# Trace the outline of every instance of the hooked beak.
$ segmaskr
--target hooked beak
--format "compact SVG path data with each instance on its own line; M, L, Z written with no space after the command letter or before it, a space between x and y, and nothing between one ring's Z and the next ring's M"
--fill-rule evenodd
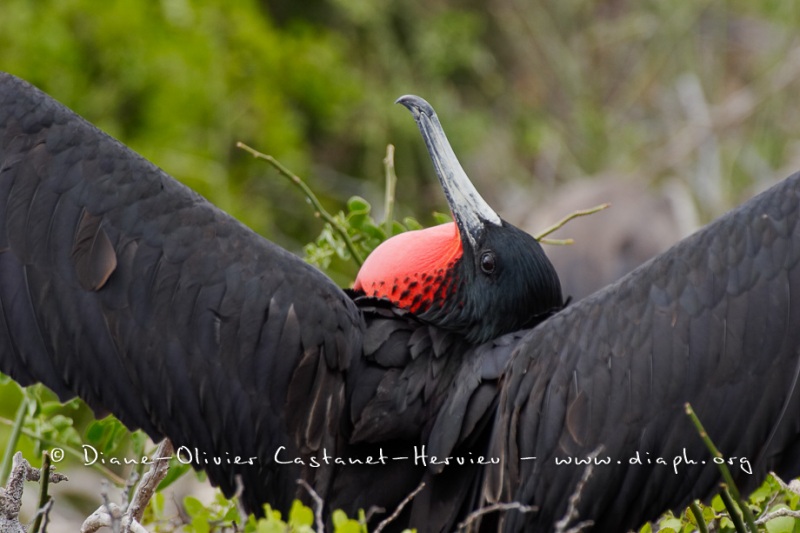
M477 249L477 238L483 230L486 224L502 225L501 219L478 193L461 166L453 151L435 112L430 104L422 98L412 95L405 95L396 100L412 112L426 145L450 207L462 236L466 236L473 249Z

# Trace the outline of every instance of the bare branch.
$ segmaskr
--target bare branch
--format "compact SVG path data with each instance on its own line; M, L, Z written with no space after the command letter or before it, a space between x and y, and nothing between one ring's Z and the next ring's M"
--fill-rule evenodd
M538 512L538 507L525 505L518 502L509 502L507 503L496 503L482 508L472 512L467 516L465 520L458 524L456 528L457 531L465 530L481 517L484 515L496 512L503 512L511 510L516 510L523 513Z
M755 520L755 524L760 525L765 524L769 521L776 518L785 517L790 517L794 519L800 519L800 511L788 509L789 508L779 508L774 511L766 514L762 516Z
M12 533L25 533L25 528L19 523L19 513L21 506L25 481L39 481L43 473L34 468L25 460L20 452L16 452L13 456L11 472L6 487L0 487L0 531ZM67 476L51 472L44 478L49 482L56 483L67 480Z
M789 482L788 484L774 472L770 472L774 479L780 484L782 488L796 494L800 495L800 480L795 479Z
M324 533L324 525L323 516L324 502L317 492L303 479L298 479L297 483L303 487L309 494L315 502L315 519L317 527L317 533Z
M542 238L537 240L542 244L555 245L560 246L569 245L573 245L575 241L571 238L561 239Z
M156 451L152 466L143 476L134 493L133 498L130 503L126 514L130 516L132 520L140 521L147 505L154 494L159 484L167 475L169 468L169 459L174 452L173 445L169 439L163 439L159 445Z
M545 239L547 236L566 225L570 221L576 218L593 214L610 207L611 203L604 203L588 209L574 211L566 216L556 223L543 230L534 236L537 240L552 244L572 244L572 239L558 240L553 240Z
M423 481L402 501L400 503L392 514L378 524L373 533L381 533L381 531L398 517L402 511L419 493L426 485L424 481Z
M41 525L41 532L46 533L49 522L49 515L54 503L54 499L49 498L44 506L40 507L37 511L36 515L36 519L42 516ZM29 532L29 533L33 533L33 530Z
M12 466L7 484L4 488L0 488L0 526L2 526L10 531L18 530L24 532L24 530L18 521L18 517L21 506L21 502L25 480L28 475L26 469L31 467L25 459L23 459L21 452L18 452L13 455Z
M243 523L246 523L248 514L242 502L241 497L244 491L244 485L241 474L236 474L234 478L235 486L235 491L234 495L232 499L236 502L238 512L241 519Z
M39 502L37 508L40 511L47 507L51 500L48 494L49 481L50 465L51 467L50 455L46 450L43 454L42 466L40 472L40 489ZM38 533L42 525L42 521L45 517L43 513L37 512L35 519L31 528L31 533Z
M385 191L385 210L384 227L387 239L392 237L396 186L397 178L395 170L394 155L395 148L392 144L388 144L386 154L384 160L386 188Z
M121 508L116 504L112 502L106 502L89 516L83 523L79 533L93 533L103 527L108 527L114 529L118 529L120 520L123 513Z
M346 230L326 211L319 200L307 184L298 176L293 173L272 156L260 152L242 142L237 142L237 147L246 151L256 158L264 160L274 167L279 173L287 178L302 191L317 213L321 218L330 224L333 229L343 240L348 250L359 267L363 264L363 260L357 250Z
M109 501L106 488L101 493L104 503L84 521L80 533L92 533L103 527L111 527L115 532L126 533L147 533L146 529L140 524L144 511L160 483L166 475L169 469L169 459L174 451L172 443L169 439L164 439L159 445L156 451L151 468L146 472L136 487L131 502L122 507ZM130 490L129 485L123 492Z
M103 527L108 527L115 531L127 531L131 533L150 533L137 521L132 519L126 514L125 514L120 506L112 502L108 502L99 508L85 520L81 528L80 533L93 533Z
M590 521L581 522L567 530L565 529L571 521L575 520L578 516L577 506L580 501L584 487L592 475L594 468L594 459L603 451L603 446L599 446L588 456L590 460L585 469L572 494L569 499L568 506L564 516L555 524L555 533L570 533L577 532L594 524Z
M110 501L108 494L108 487L109 485L107 480L102 480L102 488L99 494L103 500L102 505L85 520L81 528L80 533L92 533L103 527L110 527L115 533L119 533L121 519L125 509Z

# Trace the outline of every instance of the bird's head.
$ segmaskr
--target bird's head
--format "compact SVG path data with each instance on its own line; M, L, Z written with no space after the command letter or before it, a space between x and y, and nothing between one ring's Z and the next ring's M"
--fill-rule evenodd
M412 112L424 139L454 218L456 222L401 234L384 242L367 258L357 277L354 288L368 296L388 299L397 307L409 310L423 320L463 335L471 342L483 342L512 331L532 327L563 306L560 283L554 268L539 244L533 237L503 220L493 211L473 186L457 159L433 109L425 100L416 96L403 96L397 101Z

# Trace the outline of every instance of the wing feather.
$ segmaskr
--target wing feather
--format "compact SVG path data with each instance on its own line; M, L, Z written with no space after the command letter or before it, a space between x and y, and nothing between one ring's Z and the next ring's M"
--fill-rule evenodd
M800 328L800 306L797 301L800 290L800 175L795 175L714 223L606 289L570 307L537 327L524 339L508 369L496 421L492 453L508 461L501 473L486 476L483 493L487 499L515 500L540 507L538 515L508 515L508 530L549 530L561 516L586 467L556 464L556 459L582 459L598 448L612 463L598 468L582 491L575 521L592 520L597 530L627 530L659 515L665 508L682 508L693 498L706 498L717 487L718 471L682 407L689 401L725 458L745 458L752 466L753 476L737 463L729 468L743 491L752 490L772 468L791 478L800 473L797 451L800 438ZM524 456L537 456L535 461L521 461ZM672 461L682 461L675 474Z
M314 453L332 427L323 424L312 431L293 431L306 420L303 410L312 409L315 422L343 408L344 371L360 349L363 321L352 301L319 271L252 232L158 169L30 85L7 74L0 74L0 368L24 384L41 380L64 399L79 394L97 413L114 412L127 426L142 428L156 440L168 435L178 447L196 450L211 479L231 495L238 473L245 479L244 502L256 511L269 498L279 506L288 506L296 489L297 468L276 468L271 459L280 444L297 454ZM323 383L326 389L302 398L288 396L298 378L308 390ZM258 457L256 464L230 468L227 457ZM307 365L315 369L312 382L299 370ZM296 409L285 409L290 400Z

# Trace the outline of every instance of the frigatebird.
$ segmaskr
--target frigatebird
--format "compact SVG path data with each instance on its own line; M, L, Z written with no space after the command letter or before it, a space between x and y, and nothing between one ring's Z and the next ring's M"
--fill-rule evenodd
M301 491L295 480L306 479L333 509L392 508L423 480L427 484L392 525L412 525L423 531L448 531L470 512L499 501L535 505L537 512L488 513L479 526L508 531L549 531L572 503L571 522L592 521L598 531L626 529L714 491L719 472L683 411L690 401L744 489L751 489L770 469L791 477L800 471L797 383L800 366L800 269L800 176L794 175L605 289L564 309L557 277L537 243L499 218L479 196L458 164L432 108L417 96L399 99L417 119L456 222L386 242L366 264L349 294L312 267L251 231L157 168L27 83L6 74L0 76L0 369L22 384L42 382L64 399L79 395L101 416L109 412L157 440L165 437L194 454L195 464L229 495L241 475L244 503L255 513L265 501L285 510ZM586 481L584 460L593 452L600 461Z

